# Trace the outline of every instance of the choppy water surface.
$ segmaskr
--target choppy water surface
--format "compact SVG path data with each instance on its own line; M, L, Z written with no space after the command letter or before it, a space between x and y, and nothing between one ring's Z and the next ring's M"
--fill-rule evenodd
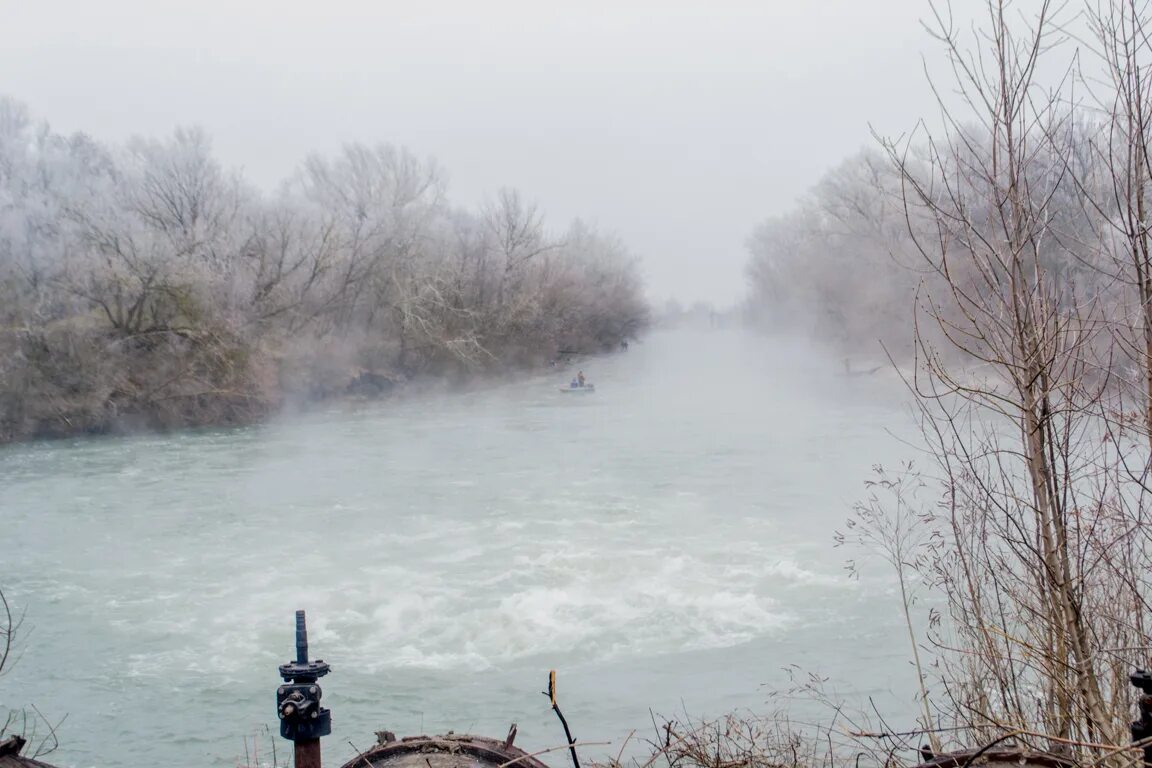
M885 582L849 582L831 539L873 465L906 457L910 450L890 434L910 432L898 389L880 381L845 378L811 351L728 332L658 333L625 354L583 362L598 391L592 396L561 395L562 370L465 395L436 394L368 406L343 405L263 427L127 439L90 439L0 449L0 583L27 616L20 660L0 682L0 706L34 704L52 720L67 715L53 761L71 766L235 765L246 736L273 725L276 666L293 655L293 610L307 608L313 651L334 666L324 685L336 728L324 747L333 766L371 743L373 730L503 732L517 720L521 745L543 747L563 741L541 692L550 666L558 669L564 711L580 740L619 740L633 728L651 731L650 713L713 715L735 708L770 709L764 702L790 663L833 676L837 688L903 705L910 686L896 604Z

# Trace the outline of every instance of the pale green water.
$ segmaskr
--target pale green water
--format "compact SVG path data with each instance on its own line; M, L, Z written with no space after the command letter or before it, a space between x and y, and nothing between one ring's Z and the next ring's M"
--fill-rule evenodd
M550 746L563 739L542 695L548 668L558 668L564 710L580 740L619 739L633 728L650 729L649 711L714 715L733 708L766 709L767 687L782 684L782 666L794 663L832 675L838 687L908 709L910 684L897 604L883 582L849 583L831 539L875 462L892 463L910 452L885 430L908 435L911 426L896 386L838 376L836 364L805 351L726 331L657 333L625 354L584 363L599 392L586 398L562 395L563 371L465 395L431 395L364 407L342 406L261 427L130 439L79 440L0 448L0 583L27 614L21 659L0 682L0 706L34 704L53 720L67 715L53 761L66 766L234 766L245 736L275 722L276 665L293 655L293 610L308 609L313 651L334 666L324 686L336 730L324 743L329 765L338 765L385 727L402 734L453 729L501 736L517 720L523 746Z

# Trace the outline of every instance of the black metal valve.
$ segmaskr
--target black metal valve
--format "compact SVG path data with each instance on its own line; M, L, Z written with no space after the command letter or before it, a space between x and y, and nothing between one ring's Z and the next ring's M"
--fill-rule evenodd
M1130 677L1131 684L1142 692L1138 700L1139 719L1133 722L1130 727L1133 743L1145 742L1144 751L1144 766L1152 766L1152 711L1152 673L1138 668Z
M297 658L279 667L279 673L286 683L277 688L277 706L281 736L298 742L318 739L331 733L331 722L330 711L320 706L322 691L316 680L330 672L329 665L322 660L309 661L305 611L296 611L296 640Z

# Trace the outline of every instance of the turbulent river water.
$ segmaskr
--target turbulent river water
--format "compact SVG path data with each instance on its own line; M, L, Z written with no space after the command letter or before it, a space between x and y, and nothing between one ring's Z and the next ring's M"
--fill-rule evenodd
M0 585L25 617L16 662L0 679L0 707L34 706L52 722L64 719L52 761L65 766L232 766L244 761L245 738L275 729L276 666L293 655L293 610L307 608L313 652L333 665L323 685L335 728L323 747L332 766L370 745L383 727L404 734L452 729L501 736L516 720L522 746L542 748L564 741L542 691L550 668L558 669L560 701L578 739L614 743L587 749L591 756L614 754L628 732L650 737L652 714L710 716L736 709L773 710L789 664L828 676L834 689L887 706L899 716L912 709L907 643L890 582L884 577L850 581L833 539L874 465L910 457L911 420L898 387L878 377L845 377L839 365L800 345L767 341L732 331L682 330L656 333L626 353L581 362L598 392L585 396L559 393L570 371L552 371L464 394L424 393L372 405L345 404L247 429L41 443L0 448Z

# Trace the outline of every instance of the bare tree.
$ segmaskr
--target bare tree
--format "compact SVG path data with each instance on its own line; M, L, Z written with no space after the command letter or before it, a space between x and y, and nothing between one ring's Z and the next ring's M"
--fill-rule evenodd
M1152 172L1149 147L1152 136L1152 47L1148 34L1148 6L1139 0L1102 0L1086 4L1087 33L1084 48L1094 54L1080 78L1099 118L1082 143L1089 156L1086 162L1071 162L1086 207L1097 226L1093 236L1100 256L1090 264L1104 279L1125 285L1130 295L1117 297L1121 309L1113 319L1119 353L1139 371L1138 377L1129 377L1119 365L1115 371L1124 383L1136 384L1130 389L1141 404L1143 432L1152 446L1152 254L1148 224L1149 207L1148 190Z
M1096 417L1108 386L1107 366L1098 357L1106 329L1099 302L1059 270L1068 257L1057 200L1066 183L1068 148L1054 143L1067 135L1068 111L1060 109L1062 82L1047 90L1036 81L1037 67L1059 37L1054 4L1042 1L1027 18L1014 13L1005 0L990 0L973 49L965 45L948 8L934 7L934 34L948 53L965 112L961 115L941 97L945 135L927 135L928 168L909 162L908 145L885 145L902 177L909 221L930 221L932 238L911 226L923 262L938 278L923 289L918 306L954 353L944 356L923 333L918 333L919 374L913 386L946 488L939 517L933 518L939 537L932 578L947 597L950 619L934 637L940 656L941 710L979 739L1018 729L1047 734L1058 743L1092 745L1123 742L1125 689L1116 685L1116 667L1124 663L1103 653L1116 627L1114 609L1132 589L1099 567L1099 549L1122 531L1124 521L1110 511L1107 470L1114 455L1092 448Z
M483 212L483 219L491 238L492 246L502 264L497 290L496 305L503 305L509 283L515 281L525 266L544 253L555 248L556 244L549 242L544 233L542 216L535 204L523 202L519 191L507 188L499 190L496 200L486 205Z
M746 243L751 256L746 271L751 290L750 305L762 326L772 330L806 333L846 351L866 350L880 357L879 338L892 353L910 357L912 346L907 307L915 293L918 281L927 277L909 237L901 199L899 176L885 157L871 150L850 158L829 172L802 198L795 212L761 222Z

